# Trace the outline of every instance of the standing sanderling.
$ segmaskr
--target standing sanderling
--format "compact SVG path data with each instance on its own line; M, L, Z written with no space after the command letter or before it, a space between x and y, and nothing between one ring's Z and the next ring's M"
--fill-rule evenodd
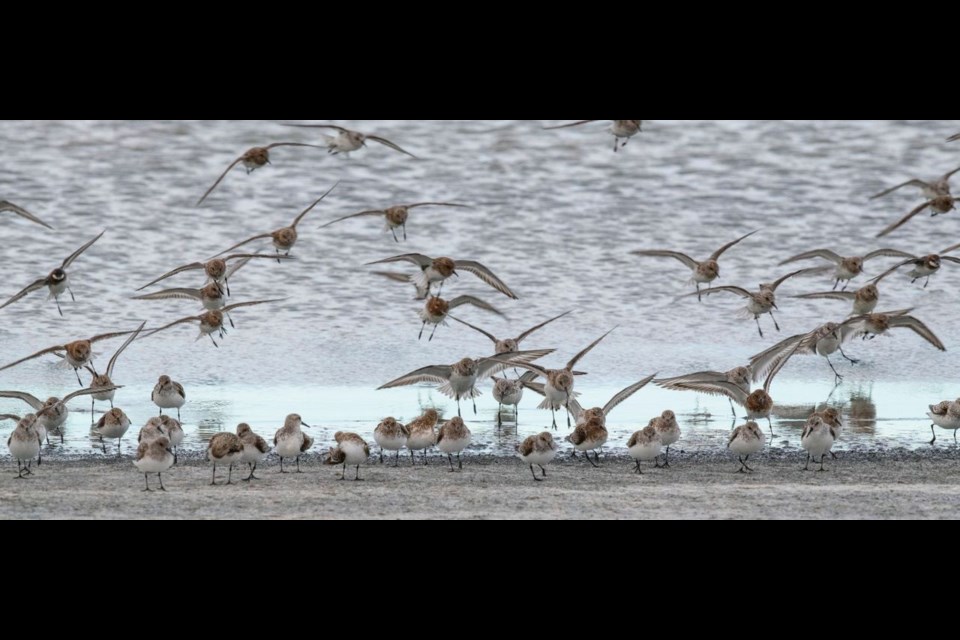
M472 443L472 433L460 417L454 417L440 428L437 442L437 446L441 453L447 454L451 472L455 471L453 463L452 455L456 453L460 472L463 468L461 453Z
M766 437L764 433L756 422L751 421L734 429L729 440L727 449L738 455L738 459L741 466L737 473L744 473L753 471L748 465L749 457L759 452L764 448Z
M657 462L657 469L659 465L658 459L661 454L663 445L662 438L654 426L651 424L642 430L635 432L627 443L628 450L630 455L636 462L635 469L635 473L642 475L641 462Z
M163 420L158 417L151 417L141 429L139 432L137 441L139 445L144 443L148 444L162 437L166 437L163 427Z
M167 471L174 465L174 456L170 448L170 442L164 435L149 442L145 441L141 442L138 448L134 464L145 477L145 492L152 491L149 487L149 475L157 473L160 484L160 490L166 491L162 481L162 473Z
M53 230L53 227L48 224L29 212L25 209L6 200L2 200L0 203L0 212L12 212L30 221L40 225L48 229Z
M377 444L380 448L380 463L384 464L384 451L396 451L396 460L395 467L399 467L399 460L400 452L407 444L409 433L407 427L399 423L394 417L388 417L379 423L374 432L374 438Z
M197 203L197 207L204 202L207 198L220 184L229 173L238 165L242 163L244 166L248 175L254 171L265 166L270 163L270 151L275 148L282 147L303 147L322 148L317 145L289 142L281 142L267 145L263 147L255 147L248 150L230 164L226 170L222 173L216 181L205 193Z
M836 439L836 435L834 429L825 423L820 416L815 414L807 421L801 437L802 447L808 452L806 465L802 471L809 471L809 464L812 458L816 463L816 459L819 455L820 472L824 471L824 459L826 454L830 452Z
M178 449L184 440L185 434L180 421L165 415L159 416L160 424L164 434L170 441L170 445L174 452L174 464L178 464Z
M391 232L395 241L400 242L396 232L399 227L402 231L404 241L408 240L406 226L411 209L422 207L438 207L469 208L468 205L440 202L423 202L413 204L392 206L385 209L368 210L342 217L325 224L320 227L322 229L346 220L362 217L384 217L386 222L384 230Z
M558 451L558 446L550 432L544 432L536 436L531 436L524 440L516 449L523 463L529 465L533 478L537 482L543 481L547 476L545 466L554 460ZM540 466L542 473L542 478L538 478L534 470L534 465Z
M439 283L439 289L437 295L441 295L444 282L451 277L458 276L460 271L472 274L488 285L512 299L519 299L508 286L488 268L476 261L459 260L455 261L449 257L431 258L425 255L416 253L402 255L369 263L364 266L369 266L399 262L409 262L421 268L421 273L413 279L418 288L425 288L429 296L433 283Z
M106 446L103 438L118 440L118 457L122 452L122 438L127 432L132 422L120 408L111 408L99 421L91 433L99 437L103 452L106 453Z
M128 335L133 332L117 332L97 336L87 339L79 340L60 345L53 346L0 368L0 371L12 368L18 365L48 354L58 355L75 371L79 385L84 386L79 375L79 370L92 362L94 356L92 346L99 342ZM57 352L63 352L62 356Z
M806 294L793 296L792 297L798 299L827 299L848 301L853 303L853 309L851 315L863 315L871 313L876 309L879 301L879 291L876 284L868 284L855 292L839 291ZM877 284L882 277L876 278L872 281Z
M503 313L488 303L474 296L468 295L462 295L448 301L435 295L428 298L423 309L419 313L420 318L423 322L418 339L422 339L424 331L428 324L434 325L428 341L432 342L437 326L446 325L446 320L449 316L449 312L457 308L468 304L480 309L504 317Z
M913 255L902 251L891 249L881 249L873 251L863 256L856 256L844 257L828 249L818 249L797 255L783 261L778 265L782 266L795 262L819 258L832 262L836 265L834 290L838 289L841 282L845 282L843 290L847 288L849 281L863 273L863 266L865 262L880 257L890 257L914 259Z
M608 439L608 432L602 420L597 418L591 418L586 422L577 425L573 433L565 438L566 441L574 445L575 451L579 451L584 453L588 461L595 468L599 468L599 454L597 450L601 449L606 443ZM592 460L590 457L591 450L595 452L596 461Z
M424 466L428 466L428 450L435 446L437 441L436 427L439 421L439 413L434 409L427 409L422 415L407 425L408 436L406 445L411 455L411 466L415 465L414 451L422 449Z
M60 306L59 297L66 292L70 292L71 298L75 303L75 297L69 286L69 278L67 270L77 258L94 244L104 235L104 231L63 260L60 267L53 270L45 277L37 280L20 291L0 306L1 309L20 300L29 294L46 286L49 291L48 299L53 297L61 317L64 315Z
M938 404L929 406L930 411L927 415L932 419L931 431L933 438L930 442L930 446L934 445L937 439L934 427L939 427L943 429L953 431L955 443L957 439L957 431L960 430L960 399L953 402L945 401Z
M298 124L292 124L287 126L302 128L311 128L330 129L338 132L338 136L323 136L328 152L334 155L353 152L365 147L368 140L373 141L416 159L416 156L383 137L366 134L335 125L325 124L308 125Z
M241 462L247 463L250 469L250 475L242 481L247 482L253 480L260 480L254 474L259 463L263 461L270 449L269 445L265 439L255 433L248 424L244 423L238 425L236 433L244 445L244 450Z
M37 417L33 414L28 414L22 418L15 415L0 415L0 420L12 420L17 422L17 426L8 439L7 443L11 456L18 461L18 475L15 479L23 479L23 472L32 475L31 469L32 459L39 456L41 445L41 437L36 428Z
M180 410L184 405L186 401L186 394L183 386L166 375L161 375L151 394L151 400L160 410L161 417L164 409L176 409L178 422L181 419Z
M337 432L335 435L336 447L330 448L325 465L343 465L343 469L339 480L344 481L347 465L356 467L355 481L361 481L359 467L368 461L370 453L368 444L357 433L343 432Z
M489 333L471 324L456 318L450 318L480 333L488 338L494 343L496 355L515 353L520 350L520 344L527 338L534 333L545 327L553 322L569 315L573 311L569 311L565 313L550 319L520 334L517 338L501 340Z
M615 137L614 152L626 146L632 137L642 132L642 120L613 120L609 130L610 134ZM598 121L594 120L582 120L571 123L548 127L543 127L544 130L554 130L574 127ZM623 141L622 145L620 142L621 138Z
M653 427L661 438L662 445L665 449L663 466L657 463L657 468L669 468L669 452L672 445L679 441L682 434L674 412L669 410L663 412L661 416L653 419L648 426Z
M300 456L313 446L314 440L302 432L301 427L313 428L304 423L299 415L291 414L286 418L284 427L276 432L274 440L275 449L280 458L280 474L286 473L283 468L283 458L296 457L297 473L302 473L300 469Z
M213 472L211 486L217 486L216 479L216 469L218 464L229 466L227 486L232 484L232 472L233 466L241 462L244 454L244 443L235 433L223 432L217 434L210 440L206 454L207 461L213 463Z

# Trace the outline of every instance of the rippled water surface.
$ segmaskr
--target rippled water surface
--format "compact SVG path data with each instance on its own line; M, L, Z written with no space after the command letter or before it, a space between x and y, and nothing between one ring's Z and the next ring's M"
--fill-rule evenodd
M107 234L69 270L77 302L63 298L64 319L40 291L0 311L0 359L4 364L52 345L109 331L161 325L199 311L193 302L133 302L134 290L175 266L207 258L250 236L282 227L338 180L341 186L302 222L295 262L250 264L231 281L233 301L286 298L282 303L234 312L235 327L217 350L190 325L134 343L117 365L118 403L139 427L155 410L148 397L158 375L168 373L187 387L187 445L199 449L210 435L246 420L262 435L272 434L289 412L300 412L326 444L337 429L355 430L371 440L376 423L388 414L407 420L430 404L455 413L455 403L426 386L375 392L377 386L419 367L493 354L490 340L456 323L439 329L433 342L417 341L420 324L412 288L373 276L367 262L410 251L479 260L503 278L522 298L512 302L467 274L445 291L477 295L503 310L506 320L467 307L456 314L506 338L567 310L577 311L531 338L524 347L558 349L544 364L555 367L614 326L620 327L577 367L590 373L577 381L585 406L601 405L619 389L654 372L667 376L705 369L729 370L776 341L848 314L845 302L791 300L790 295L831 289L828 277L791 280L780 289L780 334L763 318L765 337L737 314L741 299L717 295L701 304L687 297L689 272L679 263L630 256L630 250L669 247L703 259L721 245L752 230L762 231L725 255L721 283L751 288L789 272L777 262L804 250L828 247L849 256L885 246L925 255L960 241L956 214L917 218L884 241L872 236L923 200L911 189L874 202L869 195L912 177L931 179L960 165L960 143L943 143L960 125L951 121L649 121L626 149L616 155L602 123L559 131L542 131L537 121L339 121L391 139L421 158L417 161L376 144L347 158L308 148L275 148L271 165L250 175L236 169L201 208L194 203L232 159L249 147L277 141L319 142L318 132L255 121L1 121L0 140L6 162L0 177L0 197L20 204L57 227L52 233L7 213L1 216L4 299L41 276L102 229ZM776 446L797 447L802 420L828 398L844 410L846 448L922 447L930 439L926 405L959 395L953 358L960 341L956 312L960 267L948 263L925 290L898 276L883 282L881 310L913 307L949 348L941 354L908 330L846 349L863 363L855 368L835 360L847 380L831 396L833 377L822 358L795 359L774 383ZM666 408L679 413L687 450L724 447L732 419L727 400L650 388L619 407L610 419L614 447ZM485 384L476 417L465 404L465 416L476 437L475 449L508 453L519 438L543 430L551 421L530 394L521 405L519 424L496 429L496 407ZM73 373L46 357L0 373L0 387L47 397L78 389ZM472 209L419 209L410 216L408 243L397 245L377 219L359 219L321 230L320 224L353 212L424 199L467 203ZM60 453L93 453L88 402L76 400ZM195 272L170 279L170 287L202 285ZM0 413L24 411L18 401L0 400ZM118 341L98 345L103 368ZM889 259L867 263L868 275L879 275Z

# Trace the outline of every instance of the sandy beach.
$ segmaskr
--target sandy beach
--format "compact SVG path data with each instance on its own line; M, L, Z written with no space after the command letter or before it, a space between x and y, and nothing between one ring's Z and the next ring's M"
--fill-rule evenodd
M514 458L470 457L462 473L453 473L435 456L428 467L411 468L406 457L399 469L374 465L361 469L365 482L337 482L338 469L322 466L314 456L302 465L304 473L281 475L275 461L258 471L259 482L210 487L211 468L199 459L185 460L164 477L168 492L142 493L143 479L128 459L47 460L29 481L12 480L14 465L5 459L0 478L0 519L621 519L952 519L960 516L960 476L957 472L959 451L946 447L921 453L902 451L842 454L838 461L828 461L826 473L801 472L802 462L797 456L773 454L752 460L753 475L735 474L737 464L726 457L713 455L678 456L670 470L648 470L643 477L632 474L628 458L607 458L598 470L584 462L562 461L548 467L548 481L534 484L528 469ZM244 470L235 470L234 480L244 477Z

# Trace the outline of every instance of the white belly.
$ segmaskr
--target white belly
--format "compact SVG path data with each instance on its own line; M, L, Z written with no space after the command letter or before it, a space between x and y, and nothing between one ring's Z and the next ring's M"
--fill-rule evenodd
M661 454L663 447L661 443L655 441L648 444L634 446L629 449L629 453L632 458L639 461L648 462L655 460Z
M453 374L452 373L449 384L454 393L461 398L469 397L469 395L475 386L477 381L476 376L475 375L464 377Z
M446 438L438 444L438 449L445 454L455 454L460 453L466 449L471 444L472 436L468 435L464 438L460 439L454 439Z
M409 450L423 450L431 448L435 445L435 435L428 432L420 434L413 434L409 437L406 445Z
M96 393L92 395L93 399L99 402L111 402L115 399L116 390L100 393Z
M40 451L40 446L39 441L30 438L25 440L12 439L9 446L10 453L13 458L22 461L27 461L37 457Z
M802 440L802 447L809 452L813 457L818 458L831 450L834 444L834 439L830 434L829 430L825 429L814 433Z
M837 352L840 347L840 342L835 335L831 335L819 340L816 345L816 350L817 354L823 357L829 356Z
M557 454L556 450L551 449L543 452L535 452L528 456L520 456L521 460L528 465L533 465L546 466L554 460Z
M878 305L879 300L874 300L876 301L868 302L856 301L854 304L854 315L867 315L871 313L875 310Z
M749 419L754 420L760 420L765 419L769 417L770 413L769 411L754 412L747 409L747 415Z
M234 465L242 461L243 456L243 452L239 452L237 453L229 454L220 459L216 459L211 454L210 461L223 466Z
M347 135L341 133L335 138L330 138L329 146L339 152L346 153L358 150L362 148L362 143L356 141Z
M519 389L502 396L494 391L494 399L498 401L501 404L507 406L516 406L521 402L523 395L523 387Z
M68 415L67 407L61 404L54 411L47 413L40 417L39 417L37 422L43 426L47 431L57 431L66 422Z
M368 460L368 456L363 446L353 442L349 443L346 443L340 446L340 450L344 453L346 466L355 466L365 464Z
M141 473L162 473L168 471L173 465L175 457L171 454L166 454L161 460L157 460L150 458L145 458L139 461L135 461L134 464Z
M375 433L374 438L378 446L385 450L392 451L398 451L403 449L407 444L407 438L404 436L388 437Z
M280 440L276 447L276 452L280 457L287 458L298 457L302 454L300 450L303 443L303 434L298 434L299 437L289 437Z
M170 430L167 434L167 436L170 441L171 447L178 447L183 442L184 438L184 432L181 427L180 429Z
M266 454L261 452L257 447L253 445L246 444L245 443L241 461L245 463L260 463L266 456Z
M116 423L102 427L104 428L97 429L98 433L104 438L111 439L120 439L126 434L131 424L129 420L125 420L118 424Z
M186 399L179 394L174 392L165 392L163 393L154 393L152 397L153 402L160 408L165 409L178 409L183 407Z
M662 443L664 447L669 447L678 442L681 436L681 433L679 429L675 429L667 431L657 431L661 438Z
M50 296L55 298L60 296L64 294L67 290L69 280L69 276L62 281L58 283L49 285Z
M938 416L932 413L928 413L928 418L929 416L935 426L948 430L960 430L960 419L954 418L948 414L943 416Z
M604 436L596 439L588 439L579 445L575 445L575 449L578 451L585 452L592 451L600 448L606 444L608 437Z
M737 439L732 442L729 447L732 452L739 456L746 456L753 455L760 452L765 447L765 436L764 438L747 440L740 438Z
M639 133L640 129L629 125L617 123L615 122L610 129L611 134L619 138L630 138Z

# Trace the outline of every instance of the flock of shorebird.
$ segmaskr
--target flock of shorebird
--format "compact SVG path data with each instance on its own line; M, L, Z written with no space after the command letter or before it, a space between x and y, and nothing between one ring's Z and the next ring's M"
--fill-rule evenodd
M738 458L741 473L750 471L749 458L764 449L766 436L755 420L767 420L772 434L770 388L775 377L795 355L818 355L826 359L838 385L843 379L829 358L836 353L855 364L842 348L853 337L872 338L897 328L909 329L943 352L944 344L909 309L877 313L880 281L898 272L926 286L944 262L960 264L960 258L949 256L960 244L924 257L882 247L860 256L843 256L825 247L785 259L780 265L819 259L834 264L794 271L752 290L734 286L711 287L719 277L721 256L756 234L756 230L722 246L702 262L674 250L644 250L633 252L639 257L675 259L690 269L696 290L682 297L731 293L747 301L743 313L754 320L762 338L761 317L769 315L776 330L777 288L789 278L830 274L834 290L805 294L798 298L842 300L853 304L849 318L786 339L753 357L748 365L725 372L704 371L660 380L651 375L619 392L604 407L582 408L575 387L579 362L613 332L607 332L556 370L533 363L555 351L551 349L522 350L520 344L536 332L571 312L552 317L512 339L501 339L450 314L465 304L502 316L494 306L474 296L441 297L448 282L466 272L512 300L518 297L492 270L477 261L412 254L394 256L367 265L410 264L414 273L375 272L383 277L414 286L422 306L420 338L452 319L488 337L495 345L491 355L420 368L383 385L381 390L429 382L457 402L458 415L443 423L437 411L430 408L407 426L388 417L372 433L383 463L385 452L395 452L398 466L401 451L423 452L423 464L434 447L447 457L451 471L463 469L461 454L471 444L472 434L462 419L461 400L476 401L478 385L492 378L500 427L504 410L519 406L526 389L544 397L538 408L553 411L553 430L557 430L556 412L565 409L574 458L580 451L594 467L608 439L606 420L612 410L652 382L664 388L726 396L736 419L736 404L744 408L750 421L734 429L727 446ZM118 440L118 452L132 421L112 403L120 387L112 381L116 360L132 342L184 324L194 325L218 347L234 310L280 301L267 299L229 304L231 276L252 261L291 261L301 221L335 189L336 185L299 213L290 226L249 237L207 260L179 266L142 287L141 291L182 273L203 272L207 280L201 288L174 288L138 296L136 300L188 299L202 304L203 312L145 332L146 322L132 331L108 333L53 346L0 367L0 372L45 355L54 355L75 372L81 389L62 398L39 399L22 391L0 391L0 398L20 399L35 411L24 416L4 415L0 418L18 423L7 443L21 479L32 474L32 460L42 463L42 443L61 433L72 399L90 396L92 416L96 402L110 402L111 409L91 428L95 437ZM185 437L179 414L187 399L184 387L166 375L160 377L150 398L161 411L141 429L134 464L144 476L147 492L151 475L156 474L163 490L162 474L177 463L177 449ZM288 126L334 130L319 146L285 141L250 149L233 161L196 203L200 206L240 164L250 173L270 163L273 149L288 147L322 148L333 154L359 151L371 140L410 157L417 157L385 138L327 124ZM233 433L219 433L210 440L207 451L216 485L218 465L228 467L228 485L235 465L248 464L250 481L272 447L244 423ZM628 439L627 448L642 475L642 461L668 468L670 447L679 441L682 432L673 411L666 411ZM875 195L878 199L906 187L920 188L925 201L877 235L882 238L929 208L935 217L953 210L959 198L952 196L949 181L959 168L934 181L910 180ZM808 460L823 466L843 427L837 410L830 408L809 417L800 439ZM0 305L1 309L45 288L63 316L59 298L71 291L68 269L104 235L103 231L67 257L47 275L37 279ZM462 203L428 201L362 211L327 222L322 228L356 218L381 218L396 243L406 240L410 211L423 207L467 207ZM360 467L370 459L370 446L359 434L337 432L336 445L323 456L328 465L342 465L341 481L351 466L360 480ZM301 430L309 426L295 413L274 436L273 445L284 474L284 460L293 459L300 472L300 458L315 442ZM559 445L549 431L526 439L516 450L536 481L546 478L546 466L557 456ZM933 425L956 432L960 427L959 400L929 407ZM865 261L892 257L898 261L860 290L847 292L849 282L862 274ZM641 120L620 120L610 126L616 152L642 131ZM93 344L126 337L100 374L93 364ZM10 212L49 229L53 227L20 206L0 200L0 212ZM237 252L244 246L271 241L273 254ZM600 121L584 120L545 129L573 127ZM88 371L93 379L85 388L79 371ZM176 408L177 420L163 413ZM496 375L512 369L517 377Z

